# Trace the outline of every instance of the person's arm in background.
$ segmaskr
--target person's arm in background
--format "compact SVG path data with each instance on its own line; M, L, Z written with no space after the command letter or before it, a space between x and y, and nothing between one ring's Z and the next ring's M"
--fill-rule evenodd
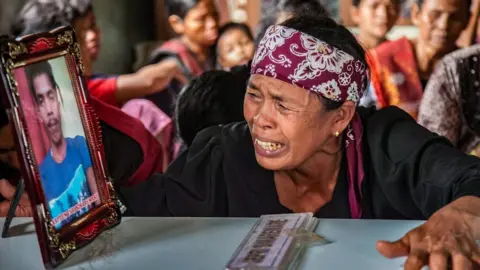
M462 122L461 117L462 111L459 102L460 97L455 95L460 95L454 88L459 88L454 85L453 79L448 74L453 73L448 70L448 66L445 62L440 64L431 77L425 90L419 110L418 123L429 130L447 138L454 146L458 145Z
M131 99L145 96L165 89L173 78L179 81L183 84L187 82L186 81L181 68L178 63L177 60L172 58L173 59L167 59L156 64L148 65L142 68L135 73L123 75L120 75L117 79L117 88L115 94L118 103L123 103Z

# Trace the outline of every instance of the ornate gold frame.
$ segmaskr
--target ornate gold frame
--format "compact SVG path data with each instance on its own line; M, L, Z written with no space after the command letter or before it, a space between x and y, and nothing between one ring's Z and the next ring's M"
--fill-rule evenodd
M112 182L106 169L102 145L101 132L99 125L99 120L89 102L89 96L84 82L81 78L84 74L84 68L82 60L80 46L76 41L74 30L70 27L62 27L47 33L27 36L17 39L0 39L0 50L2 67L1 72L4 103L14 128L22 172L29 197L32 203L37 234L44 263L47 268L54 268L66 259L73 251L84 246L97 237L101 232L114 226L120 222L121 216ZM40 182L40 177L33 152L32 144L30 140L19 97L18 86L13 70L38 62L55 58L65 56L78 107L91 155L92 163L100 197L102 203L83 216L57 231L54 227Z

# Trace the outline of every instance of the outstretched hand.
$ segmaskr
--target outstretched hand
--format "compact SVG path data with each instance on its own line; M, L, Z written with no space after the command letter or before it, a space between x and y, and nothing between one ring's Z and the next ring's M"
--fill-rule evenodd
M399 240L394 242L381 241L377 242L377 250L384 256L388 258L407 257L404 268L408 270L419 270L424 266L428 265L432 270L440 270L452 269L456 270L465 269L480 269L480 250L475 241L479 239L480 223L479 211L480 199L475 197L463 197L446 206L431 216L426 223L410 231L403 237ZM474 211L469 211L469 209L474 209Z
M7 200L0 202L0 217L6 217L8 213L9 209L15 193L15 187L6 180L1 178L0 183L0 194ZM24 193L15 211L15 217L31 217L33 212L32 211L31 204L29 199L26 193Z
M139 72L143 73L147 78L153 79L153 85L152 83L151 93L156 92L163 91L173 79L179 81L181 85L187 84L187 80L177 60L172 58L173 59L167 59L159 63L144 67Z

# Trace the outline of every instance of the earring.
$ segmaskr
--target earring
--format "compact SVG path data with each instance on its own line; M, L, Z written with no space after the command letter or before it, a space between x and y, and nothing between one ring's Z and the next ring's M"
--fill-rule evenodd
M340 134L339 131L336 131L335 134L336 137L339 137Z

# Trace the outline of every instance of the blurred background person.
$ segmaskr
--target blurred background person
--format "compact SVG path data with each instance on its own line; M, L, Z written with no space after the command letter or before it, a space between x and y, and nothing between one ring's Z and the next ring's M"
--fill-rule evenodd
M109 76L92 76L92 59L90 52L98 49L99 44L89 46L87 36L96 36L95 26L92 28L93 12L91 0L62 1L54 0L29 0L22 9L13 26L12 32L17 36L48 31L62 25L71 25L74 29L82 51L82 57L85 68L85 75L87 79L87 87L91 95L106 103L120 108L125 107L124 111L141 121L154 137L160 140L162 145L170 145L169 138L173 137L173 129L170 128L172 120L151 102L145 99L135 100L138 98L142 98L156 91L163 91L173 78L185 82L181 67L175 59L169 59L160 63L146 66L135 73L129 74ZM130 129L130 134L136 131ZM128 101L128 106L124 106Z
M456 42L460 34L465 28L469 20L471 0L420 0L413 5L411 13L413 24L419 28L419 36L414 40L409 40L405 37L400 39L382 44L371 52L371 58L372 76L371 81L375 92L377 104L380 108L391 105L398 106L416 118L418 113L418 108L422 98L424 89L435 66L443 56L457 49Z
M399 15L400 6L402 2L401 0L352 0L351 15L352 19L357 26L359 31L357 38L362 46L366 49L373 49L383 42L387 40L386 36L398 19Z
M197 134L204 129L211 126L224 125L235 122L240 122L244 121L243 112L243 100L246 92L247 84L250 74L249 66L234 67L231 72L219 70L206 72L193 80L181 91L175 104L175 119L178 133L182 141L182 150L188 148L192 143Z
M478 94L480 91L480 45L476 45L454 52L446 56L438 65L427 85L423 99L420 106L418 122L429 130L447 138L451 141L453 145L466 153L480 156L480 99Z
M229 70L233 67L247 64L253 57L255 51L255 47L253 35L249 27L245 24L236 23L230 22L221 27L219 31L219 35L215 47L215 57L217 65L220 69Z
M156 64L175 59L180 62L184 76L189 79L199 75L206 71L214 69L215 65L213 57L212 48L216 41L218 36L218 14L214 0L165 0L165 6L169 24L177 36L164 43L157 49L153 51L149 61L150 64ZM175 81L168 85L166 91L153 95L149 97L156 105L170 117L172 116L172 109L176 96L186 82Z
M12 27L12 34L18 36L49 31L59 26L70 25L74 28L77 38L82 50L82 57L89 90L91 94L102 101L115 106L120 106L125 102L131 99L145 96L154 92L163 90L173 77L183 81L185 80L178 65L173 59L157 65L147 66L132 74L121 75L111 78L100 79L92 78L92 59L89 48L86 44L86 37L91 32L92 4L91 0L62 1L54 0L31 0L27 2L18 15L16 20ZM92 50L96 46L91 46Z

